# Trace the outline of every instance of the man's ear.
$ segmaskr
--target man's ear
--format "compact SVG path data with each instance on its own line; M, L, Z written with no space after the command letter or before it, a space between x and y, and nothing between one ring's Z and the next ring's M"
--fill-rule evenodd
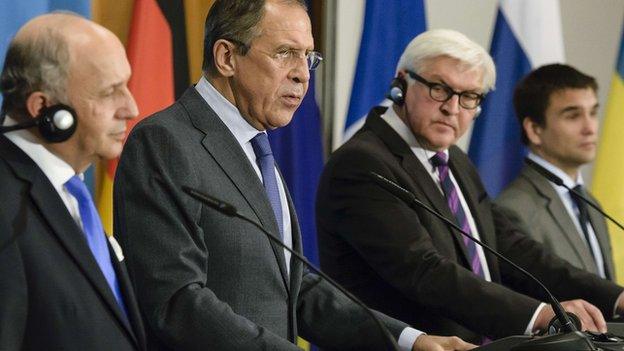
M38 116L42 108L47 107L47 102L51 99L49 99L48 95L40 91L37 91L32 93L27 97L26 102L26 110L28 113L30 118L34 118Z
M533 121L531 118L527 116L523 120L522 126L528 139L530 144L537 145L541 145L542 141L541 136L543 129L543 127Z
M236 64L234 58L236 48L235 44L227 40L223 39L218 39L215 43L213 47L213 57L216 70L224 77L230 77L235 74Z

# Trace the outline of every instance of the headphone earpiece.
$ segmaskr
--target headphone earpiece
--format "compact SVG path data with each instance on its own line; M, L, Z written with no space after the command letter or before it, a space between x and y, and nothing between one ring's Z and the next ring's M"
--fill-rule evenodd
M70 138L76 130L77 124L77 119L75 111L69 106L62 104L56 104L51 106L45 107L40 110L38 115L35 119L35 123L37 126L42 137L46 140L52 143L58 143L63 142Z
M404 78L397 76L392 81L390 85L390 89L386 95L386 97L394 103L400 106L404 104L406 89L407 91L407 84Z
M476 111L473 118L475 119L481 114L482 110L481 106L477 106Z

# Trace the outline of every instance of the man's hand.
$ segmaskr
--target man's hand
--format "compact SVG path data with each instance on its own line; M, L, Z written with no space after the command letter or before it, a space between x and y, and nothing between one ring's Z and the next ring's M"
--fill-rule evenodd
M596 307L585 300L578 299L576 300L565 301L561 303L566 311L571 312L578 316L581 322L581 328L583 331L587 330L596 332L607 333L607 327L606 322L600 310ZM552 308L549 304L541 310L536 319L534 326L534 331L546 329L550 321L555 315Z
M457 337L443 337L439 336L427 335L423 334L417 338L413 346L412 351L460 351L473 349L477 346L466 342L461 339Z

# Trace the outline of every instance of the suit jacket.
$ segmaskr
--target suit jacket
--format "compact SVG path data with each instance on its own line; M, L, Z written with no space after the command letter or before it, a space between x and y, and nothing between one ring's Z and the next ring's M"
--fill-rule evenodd
M272 233L278 233L277 223L261 182L234 136L194 88L190 88L174 105L138 123L128 138L117 171L115 183L115 227L128 258L129 268L148 328L148 343L154 349L199 350L298 350L294 343L298 334L317 344L338 349L378 349L382 344L372 323L362 311L313 274L307 273L299 262L291 258L289 275L286 271L283 250L270 242L260 230L240 219L228 217L200 203L182 191L182 185L193 187L235 206L240 213L257 221ZM301 253L301 238L292 202L288 196L293 232L293 248ZM386 317L385 322L397 338L405 324Z
M0 350L145 350L145 337L142 323L133 291L123 262L119 262L111 248L111 260L115 269L128 314L128 319L123 315L89 247L82 231L71 216L59 195L39 167L20 149L5 137L0 135L0 191L2 198L0 205L0 243L15 239L0 255L0 300L3 306L0 310Z
M548 181L531 167L525 166L518 177L503 191L495 201L511 221L534 239L540 242L550 250L576 267L598 274L598 270L592 254L584 239L577 229L573 221L556 191ZM606 222L603 216L593 208L588 207L591 222L603 255L607 275L611 280L615 280L615 274L611 246L609 240ZM592 202L598 203L592 196Z
M483 335L495 338L524 332L540 300L545 300L544 294L536 285L486 251L486 258L493 282L486 282L472 273L468 265L466 248L458 233L424 210L415 210L371 181L369 172L374 171L414 193L417 198L450 219L454 218L441 191L407 144L380 116L386 108L375 108L369 115L363 128L331 156L321 177L317 199L317 223L321 267L372 307L434 334L455 335L476 342ZM483 241L535 275L561 299L586 298L610 315L621 288L586 272L575 269L552 255L539 244L522 234L492 205L475 168L460 149L454 146L449 149L449 165L462 191Z

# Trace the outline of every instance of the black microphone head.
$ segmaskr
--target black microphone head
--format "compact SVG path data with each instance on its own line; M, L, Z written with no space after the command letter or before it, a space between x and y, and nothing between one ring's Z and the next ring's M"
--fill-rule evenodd
M416 196L409 191L405 189L381 175L375 172L369 171L369 176L373 181L392 194L408 204L413 202Z
M182 190L192 197L196 199L214 209L218 211L223 213L228 216L238 216L238 211L234 206L216 198L212 197L197 190L193 188L183 185Z

